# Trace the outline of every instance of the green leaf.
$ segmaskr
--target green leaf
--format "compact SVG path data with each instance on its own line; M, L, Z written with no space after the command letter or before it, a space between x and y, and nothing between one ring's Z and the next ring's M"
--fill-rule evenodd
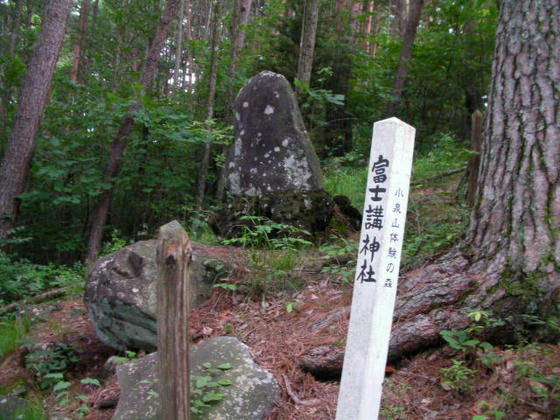
M225 370L230 370L232 367L233 366L229 363L224 363L226 364L222 364L218 366L218 369Z
M80 381L83 384L88 385L92 385L96 386L101 387L101 382L100 384L99 380L92 378L85 378Z
M211 381L211 377L209 376L198 376L196 379L195 386L198 388L202 388L206 386Z
M212 367L211 363L207 362L205 363L203 363L202 367L203 365L203 367L208 369Z
M53 391L57 392L58 391L69 388L71 385L71 383L70 382L62 381L60 382L59 382L54 386Z
M220 401L224 398L224 394L216 393L209 393L205 395L204 395L202 399L205 402L215 402Z
M219 380L218 383L219 385L224 386L228 386L232 385L232 382L229 380Z
M59 372L55 372L57 373L49 373L44 376L44 378L51 379L63 379L63 374Z

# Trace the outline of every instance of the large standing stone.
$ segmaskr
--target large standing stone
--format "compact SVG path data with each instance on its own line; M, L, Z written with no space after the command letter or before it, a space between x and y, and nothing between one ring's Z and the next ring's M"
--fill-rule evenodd
M281 392L275 377L269 372L261 368L255 363L250 355L248 347L234 337L218 337L192 347L189 363L192 382L192 375L204 376L209 374L202 366L208 362L214 368L224 364L231 364L231 369L223 372L216 380L228 380L232 384L211 391L224 394L224 398L219 402L206 409L204 413L196 418L219 420L260 420L270 411L275 400L280 397ZM159 386L157 374L158 353L153 353L135 362L117 367L117 373L121 394L113 420L163 420L160 402L157 394Z
M157 348L156 303L156 281L158 277L158 269L156 261L157 240L149 240L135 243L97 260L89 271L85 289L84 299L91 320L100 339L108 345L117 349L136 348L152 351ZM193 260L191 268L191 307L197 306L210 297L213 283L219 278L227 274L229 267L226 262L215 260L206 246L193 243Z
M289 224L313 232L325 230L330 220L334 203L324 188L324 182L318 159L305 128L294 94L288 82L282 75L267 71L263 71L249 80L239 93L235 102L235 139L226 162L225 181L226 189L233 197L225 211L214 220L213 227L224 237L234 236L236 232L232 227L236 225L240 217L247 215L265 216L277 222Z
M226 187L232 195L260 195L264 193L289 191L300 192L308 192L324 189L324 182L318 159L308 136L293 92L288 82L282 75L267 71L263 71L249 80L239 93L235 102L236 119L235 124L235 141L226 165Z

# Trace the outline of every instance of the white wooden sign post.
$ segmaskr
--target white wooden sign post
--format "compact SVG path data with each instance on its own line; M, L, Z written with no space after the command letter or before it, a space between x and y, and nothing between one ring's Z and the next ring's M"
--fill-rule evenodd
M374 420L378 418L395 300L406 216L415 133L415 129L396 118L390 118L375 123L374 125L364 209L350 319L336 416L336 420Z

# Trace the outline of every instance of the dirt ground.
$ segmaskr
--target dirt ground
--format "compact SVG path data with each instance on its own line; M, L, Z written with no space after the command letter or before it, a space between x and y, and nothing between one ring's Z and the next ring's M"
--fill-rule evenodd
M462 354L457 354L448 346L431 349L387 367L381 414L381 419L515 419L552 420L560 417L560 344L533 344L508 348L494 347L493 351L499 358L490 369ZM306 275L304 289L288 298L255 299L223 289L216 289L211 299L193 311L190 321L191 337L197 342L229 333L248 345L257 363L274 374L284 392L266 419L334 419L339 385L338 381L319 381L298 367L297 358L313 347L324 344L343 345L347 332L348 313L319 330L311 328L329 315L349 305L351 301L351 287L339 279L316 273ZM98 340L80 297L63 302L48 322L35 325L34 332L37 342L63 342L81 350L78 361L66 377L72 384L70 388L72 395L84 395L90 411L84 418L91 420L111 419L120 394L116 377L108 375L103 366L108 358L117 353ZM75 399L59 408L54 395L39 390L32 372L23 367L24 351L20 349L5 359L0 366L0 387L4 388L23 380L31 393L39 395L50 416L76 418L76 412L82 403ZM475 372L471 377L456 382L461 390L445 384L441 369L452 366L455 361L461 361ZM96 378L102 383L101 387L80 384L82 378ZM286 301L293 302L293 310L288 313Z

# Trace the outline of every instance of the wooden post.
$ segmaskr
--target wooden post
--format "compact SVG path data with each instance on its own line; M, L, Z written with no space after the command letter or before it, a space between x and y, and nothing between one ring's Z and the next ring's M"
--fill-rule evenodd
M336 416L336 420L373 420L378 418L397 286L407 206L414 143L415 129L396 118L390 118L374 124L373 135L361 233L360 239L351 313Z
M177 221L173 221L160 228L158 239L157 261L159 269L160 277L157 283L157 315L160 395L162 407L162 418L168 420L188 420L190 415L189 377L188 356L188 325L189 303L188 294L190 278L190 269L192 253L188 235Z
M472 115L471 130L471 149L473 153L470 158L467 171L468 175L468 180L466 196L466 200L469 206L473 207L475 200L478 181L478 173L480 161L480 151L482 139L482 127L483 115L480 110L476 110Z

